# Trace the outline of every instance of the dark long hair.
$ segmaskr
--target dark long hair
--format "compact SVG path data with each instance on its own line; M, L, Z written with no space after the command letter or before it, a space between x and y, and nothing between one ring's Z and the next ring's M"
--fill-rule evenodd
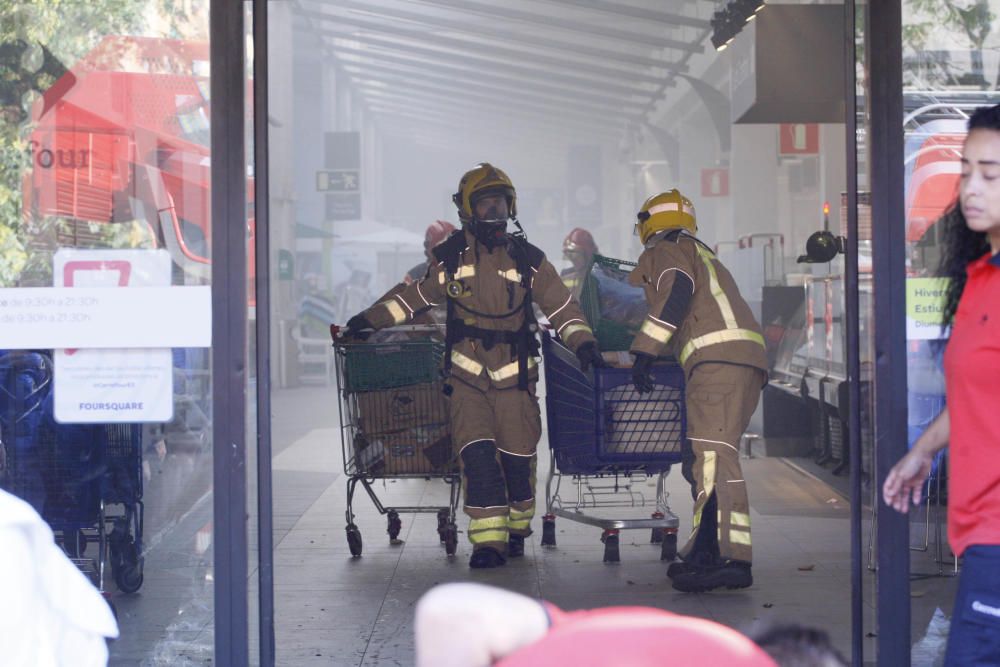
M968 226L959 202L957 202L946 212L941 221L942 229L942 250L938 276L949 279L945 300L944 314L944 323L949 324L953 322L967 279L966 269L969 263L981 257L991 249L986 233L973 231ZM1000 132L1000 105L979 108L973 113L968 122L968 130L986 129Z

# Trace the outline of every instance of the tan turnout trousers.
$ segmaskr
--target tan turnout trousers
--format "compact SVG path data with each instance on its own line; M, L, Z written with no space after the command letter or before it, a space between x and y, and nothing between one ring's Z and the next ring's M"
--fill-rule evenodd
M760 369L726 363L705 362L692 369L686 388L688 450L685 454L684 475L691 484L695 502L691 536L680 552L684 560L692 560L699 551L712 552L717 541L719 556L724 560L752 561L751 535L748 494L739 459L740 440L757 405L766 376ZM706 510L710 512L714 506L715 517L706 516Z
M453 392L450 402L452 435L462 466L465 513L470 517L469 538L475 548L492 547L504 553L509 534L526 535L531 534L530 523L535 511L535 489L536 451L541 432L540 410L533 382L526 391L516 388L482 390L453 378Z

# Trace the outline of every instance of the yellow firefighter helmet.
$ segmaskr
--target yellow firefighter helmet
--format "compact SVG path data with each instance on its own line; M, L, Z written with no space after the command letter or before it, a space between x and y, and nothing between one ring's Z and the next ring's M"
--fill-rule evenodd
M516 196L515 189L511 181L504 171L485 162L478 164L462 176L457 192L452 197L453 201L457 207L461 221L466 224L473 219L475 203L482 195L503 193L506 197L510 218L516 218Z
M693 234L697 232L696 216L694 207L691 201L680 193L676 188L650 197L645 201L637 215L636 231L644 245L654 234L660 231L673 228L681 228L685 229Z

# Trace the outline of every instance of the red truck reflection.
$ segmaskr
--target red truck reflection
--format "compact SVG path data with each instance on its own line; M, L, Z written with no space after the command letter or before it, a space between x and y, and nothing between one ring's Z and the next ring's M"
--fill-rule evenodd
M36 127L29 140L30 168L25 171L23 187L24 212L31 218L51 216L108 224L137 221L147 224L157 245L166 248L187 277L186 282L206 282L210 277L211 237L210 190L209 44L152 38L108 36L41 95L31 112ZM249 301L253 305L254 254L253 177L248 173L248 201Z

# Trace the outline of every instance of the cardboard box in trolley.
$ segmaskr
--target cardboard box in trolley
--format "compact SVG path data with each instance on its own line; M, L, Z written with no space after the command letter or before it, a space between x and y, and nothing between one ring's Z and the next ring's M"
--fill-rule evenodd
M430 427L419 427L388 435L381 439L384 450L384 474L390 476L412 474L442 474L455 471L457 462L454 456L450 434L447 424Z
M358 440L367 446L355 453L358 459L366 461L365 469L374 473L387 475L444 473L450 471L454 466L449 424L448 404L440 382L436 382L361 393L357 397L359 433L364 437Z

